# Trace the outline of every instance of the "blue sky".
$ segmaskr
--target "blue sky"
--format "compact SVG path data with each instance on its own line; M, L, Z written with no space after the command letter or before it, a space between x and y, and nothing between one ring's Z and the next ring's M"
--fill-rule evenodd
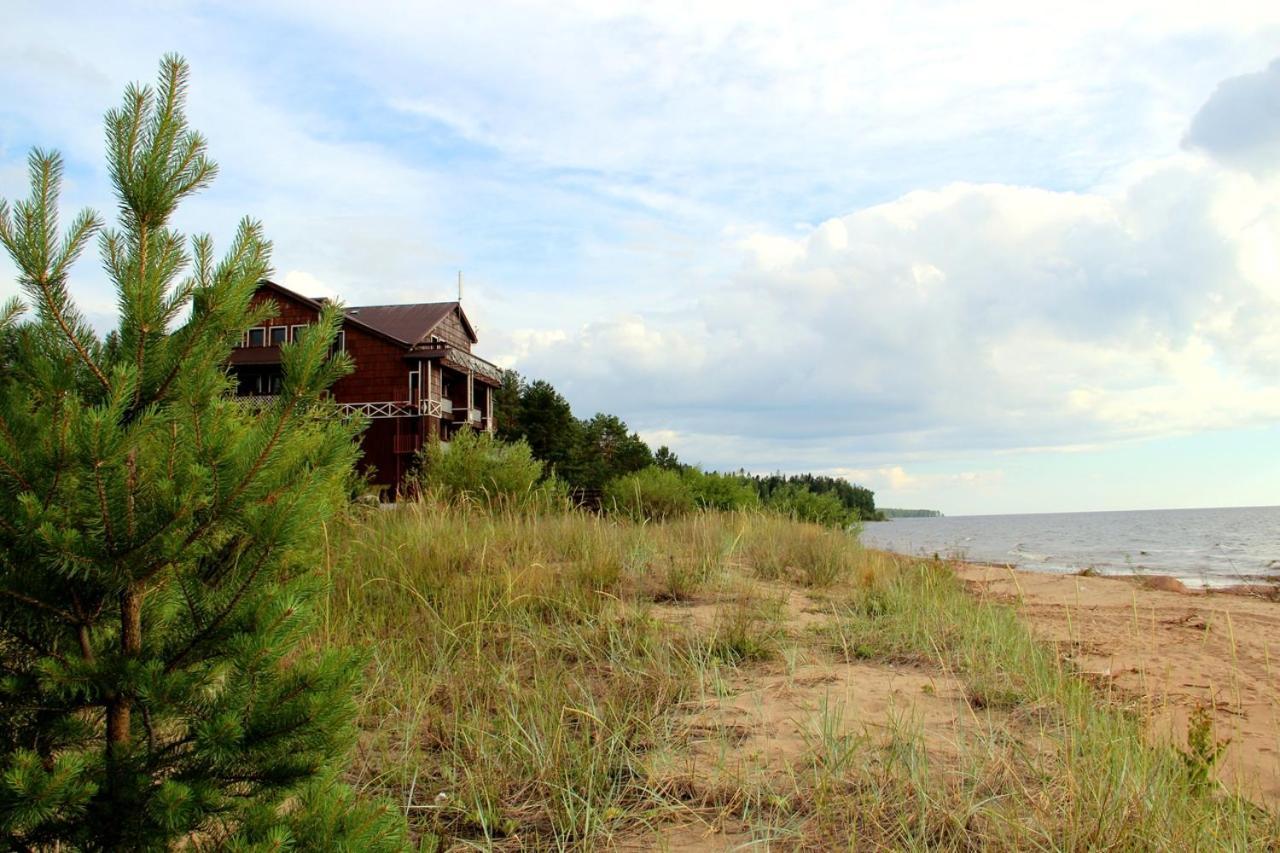
M190 112L223 170L213 187L179 213L179 226L225 240L241 215L261 217L275 243L276 280L304 291L365 303L451 298L458 268L486 356L560 387L581 414L617 412L649 439L710 468L831 472L874 487L881 505L935 507L952 514L1280 503L1280 145L1280 7L1259 3L1078 3L1059 13L1023 3L533 3L480 5L275 3L57 4L6 1L0 39L0 198L25 195L25 154L32 144L59 148L68 160L67 206L111 210L99 121L130 80L152 80L161 53L178 50L193 64ZM114 298L92 258L77 267L72 288L100 328L111 326ZM0 259L0 294L16 292L12 266Z

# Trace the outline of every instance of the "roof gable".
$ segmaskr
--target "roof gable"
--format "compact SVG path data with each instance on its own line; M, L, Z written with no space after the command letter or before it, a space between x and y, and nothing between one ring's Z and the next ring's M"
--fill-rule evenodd
M410 346L426 342L431 332L439 326L447 317L456 312L470 340L475 343L477 338L459 302L449 302L370 306L358 306L347 309L347 316L384 333Z
M265 290L317 312L321 311L323 307L323 302L303 295L284 287L269 280L264 279L259 282L258 287L259 291Z

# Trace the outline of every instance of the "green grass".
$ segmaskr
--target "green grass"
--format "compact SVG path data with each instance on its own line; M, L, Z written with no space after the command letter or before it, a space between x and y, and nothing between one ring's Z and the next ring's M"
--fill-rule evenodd
M372 511L329 531L333 591L318 642L364 648L370 657L360 720L364 732L351 774L359 784L397 799L425 847L590 848L654 837L664 826L693 823L735 827L743 839L802 849L1265 849L1280 842L1275 817L1204 782L1210 771L1187 758L1196 752L1147 746L1142 721L1095 692L1034 639L1008 608L975 600L966 594L945 564L865 552L850 535L761 514L697 513L664 523L636 523L575 513L496 513L411 503L390 511ZM716 772L671 770L691 763L690 710L734 689L735 680L784 670L798 659L913 667L960 680L965 690L955 709L969 721L962 744L940 753L908 712L885 720L887 737L856 731L839 702L824 702L811 723L804 755L782 767L742 769L726 758ZM831 614L816 630L787 631L785 600L789 594L815 596Z

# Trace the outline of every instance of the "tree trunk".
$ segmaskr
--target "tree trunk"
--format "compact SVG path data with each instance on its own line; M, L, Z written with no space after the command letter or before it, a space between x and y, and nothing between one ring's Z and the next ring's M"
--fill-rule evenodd
M141 605L139 593L132 587L120 593L121 635L121 651L125 658L136 657L141 650ZM112 697L107 706L107 741L109 754L128 746L130 740L131 718L131 696L119 692Z

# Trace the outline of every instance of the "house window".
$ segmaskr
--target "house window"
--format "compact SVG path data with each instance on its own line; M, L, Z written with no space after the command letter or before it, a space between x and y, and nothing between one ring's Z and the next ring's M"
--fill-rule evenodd
M331 348L331 353L335 354L339 352L345 351L345 330L339 330L335 338Z
M421 369L420 367L410 372L409 377L409 401L411 405L415 405L420 401L421 387Z
M279 346L285 344L288 339L288 327L284 326L274 326L269 329L269 341L272 346Z
M247 347L262 347L266 345L266 331L265 327L256 327L248 330L247 335Z
M290 340L297 342L299 339L301 331L305 328L305 325L293 325L291 327Z

